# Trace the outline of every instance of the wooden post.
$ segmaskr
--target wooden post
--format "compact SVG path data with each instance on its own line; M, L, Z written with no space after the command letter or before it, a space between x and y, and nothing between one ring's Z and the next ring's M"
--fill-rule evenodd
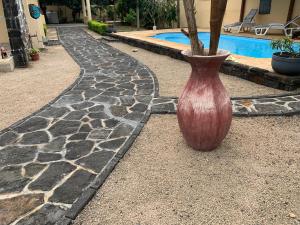
M209 55L216 55L217 53L218 46L220 37L221 29L224 16L226 10L227 0L211 0L211 6L210 25L210 32L211 30L210 42Z
M195 15L195 13L194 0L183 0L184 4L185 11L188 27L191 44L192 55L203 55L204 53L204 49L199 45L199 41L196 22Z
M246 0L242 0L240 14L239 22L242 22L244 18L245 12Z
M137 1L136 5L137 3L136 8L136 14L137 26L137 30L141 29L140 28L140 11L139 4L139 0L137 0Z
M177 27L180 28L180 0L177 0Z
M295 0L290 0L290 3L287 17L286 22L289 22L292 18L293 12L294 10Z

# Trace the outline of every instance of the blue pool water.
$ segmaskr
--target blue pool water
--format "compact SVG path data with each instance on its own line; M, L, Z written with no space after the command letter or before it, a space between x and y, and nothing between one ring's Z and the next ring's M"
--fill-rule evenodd
M270 40L262 39L251 38L228 35L221 35L220 39L219 48L227 50L234 54L258 58L271 58L273 51L270 45L271 41ZM190 44L189 40L184 34L180 33L173 33L166 33L158 34L152 37L162 40L179 43L186 44ZM209 46L210 33L206 32L199 32L198 35L201 40L204 44L205 48L208 48Z

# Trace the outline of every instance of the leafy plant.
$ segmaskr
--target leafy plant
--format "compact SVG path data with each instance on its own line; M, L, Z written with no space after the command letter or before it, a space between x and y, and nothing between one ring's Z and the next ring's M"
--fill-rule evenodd
M280 55L287 54L291 56L292 57L300 57L300 46L298 50L297 50L294 42L292 39L288 38L285 37L285 38L274 40L272 40L271 45L271 46L273 50L278 50L280 53Z
M91 30L97 32L95 33L104 34L107 32L108 25L104 23L93 20L89 20L91 21L88 21L88 28Z
M28 51L30 56L32 56L38 54L40 51L38 49L34 48L30 48Z
M135 25L134 24L136 21L136 12L132 9L130 9L129 12L124 19L125 22L131 25Z

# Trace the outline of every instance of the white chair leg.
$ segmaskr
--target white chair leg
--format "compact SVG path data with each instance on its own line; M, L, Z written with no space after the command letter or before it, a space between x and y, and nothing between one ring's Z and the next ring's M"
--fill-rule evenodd
M270 28L267 28L263 34L261 34L265 36L268 32Z

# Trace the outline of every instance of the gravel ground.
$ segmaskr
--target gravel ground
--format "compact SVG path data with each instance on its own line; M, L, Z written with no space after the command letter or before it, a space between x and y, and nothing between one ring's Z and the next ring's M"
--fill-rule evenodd
M3 129L36 111L56 97L66 88L75 81L79 74L80 68L68 54L62 46L54 46L52 47L48 47L46 52L42 52L40 55L40 60L36 62L31 62L29 68L19 69L15 69L15 71L10 73L0 73L0 122L0 129Z
M119 42L110 42L109 44L114 47L132 56L150 68L156 75L159 81L160 93L161 96L179 96L187 80L190 73L190 66L188 63L165 56L157 54ZM240 96L263 95L272 94L283 93L284 91L266 87L258 84L235 77L223 74L220 75L221 79L231 96ZM138 52L133 52L133 49L138 49Z
M217 150L209 153L197 152L187 147L178 128L176 116L172 115L164 116L152 116L133 146L89 204L75 221L75 225L97 225L101 224L110 225L147 225L218 224L252 225L256 224L265 225L295 225L300 223L300 148L300 117L252 118L235 118L227 138Z

